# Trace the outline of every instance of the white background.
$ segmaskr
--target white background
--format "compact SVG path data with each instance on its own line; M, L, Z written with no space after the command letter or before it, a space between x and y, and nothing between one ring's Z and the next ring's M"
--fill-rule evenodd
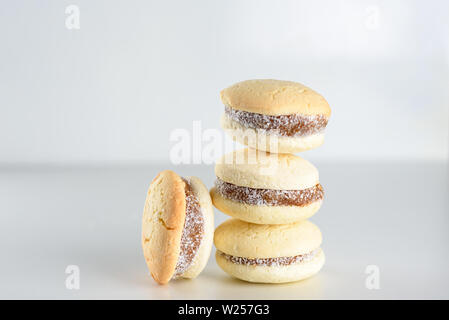
M368 299L449 298L449 186L448 173L449 111L449 1L247 1L187 1L17 0L0 2L0 298L35 298L231 299ZM318 167L326 198L320 211L311 219L322 231L326 264L318 275L306 281L276 286L251 284L233 279L220 270L212 257L203 273L194 281L175 281L160 287L150 278L140 247L141 215L148 184L161 169L172 169L183 176L196 175L210 188L215 178L212 164L175 166L169 159L171 132L183 128L191 132L194 120L200 120L203 129L219 129L218 120L223 110L218 91L236 82L254 78L275 78L302 82L324 95L333 109L324 145L303 155ZM65 8L76 4L80 10L80 30L67 30ZM67 265L80 267L81 290L66 289ZM372 264L380 269L380 289L368 290L366 268ZM215 209L216 225L228 218Z
M170 147L169 136L176 127L191 130L193 120L201 120L203 129L218 128L218 119L223 110L218 91L236 82L253 78L273 78L299 81L322 93L329 102L333 111L325 147L307 153L311 160L446 160L448 156L449 96L449 2L442 1L123 1L2 1L0 13L1 64L0 75L0 163L109 164L167 162ZM67 30L65 8L70 4L77 4L80 10L80 30Z

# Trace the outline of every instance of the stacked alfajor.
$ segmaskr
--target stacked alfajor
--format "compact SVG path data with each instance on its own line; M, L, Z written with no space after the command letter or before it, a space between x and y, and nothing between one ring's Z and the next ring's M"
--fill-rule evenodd
M282 283L302 280L315 274L322 268L325 259L324 254L320 247L322 239L321 233L317 226L307 220L289 224L279 225L270 225L252 224L236 219L228 219L215 230L214 242L216 247L216 262L228 274L245 281L263 283Z
M215 170L216 180L210 192L213 205L218 209L232 218L222 224L215 230L214 241L216 248L216 259L219 266L230 275L245 281L264 283L281 283L301 280L316 274L323 266L325 259L321 246L322 236L318 227L307 220L318 211L322 204L324 196L324 190L320 183L318 170L308 161L293 154L320 146L324 140L324 131L330 115L329 105L321 95L298 82L270 80L250 80L237 83L221 92L221 98L225 106L225 111L221 119L221 127L236 141L249 147L225 155L216 162Z
M216 181L210 193L214 205L222 212L235 218L252 223L261 224L286 224L304 220L312 216L321 206L324 196L324 192L319 180L318 170L308 161L300 157L290 154L274 154L247 148L226 155L217 161L215 168Z
M319 147L324 141L324 131L327 125L331 112L330 108L326 100L317 92L299 83L288 81L265 79L263 80L249 80L237 83L221 91L220 95L225 108L224 113L220 121L221 127L236 141L255 149L276 153L295 153Z

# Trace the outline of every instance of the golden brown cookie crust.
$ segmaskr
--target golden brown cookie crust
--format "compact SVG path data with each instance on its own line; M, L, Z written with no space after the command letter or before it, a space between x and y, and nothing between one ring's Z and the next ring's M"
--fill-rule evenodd
M222 102L227 106L239 110L268 115L282 115L293 114L316 115L323 115L330 118L331 111L329 105L323 96L311 89L297 82L268 79L258 79L239 82L221 91L220 95Z
M270 258L294 256L310 252L320 247L322 240L322 236L318 227L311 222L307 220L289 224L277 225L273 225L253 224L232 218L227 220L216 228L214 236L214 244L217 249L229 255L248 258Z

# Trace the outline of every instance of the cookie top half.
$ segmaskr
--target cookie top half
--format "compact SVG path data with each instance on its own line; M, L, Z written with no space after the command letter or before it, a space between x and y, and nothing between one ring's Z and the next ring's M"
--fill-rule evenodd
M317 92L297 82L269 79L258 79L239 82L221 91L220 95L223 103L227 106L231 108L243 111L268 115L285 115L292 114L315 115L323 115L329 118L331 111L328 102Z
M245 187L261 189L290 190L302 190L316 186L319 182L319 173L316 167L308 161L298 156L290 154L277 154L246 148L229 153L225 155L216 162L215 173L218 178L226 182Z
M268 225L254 224L235 219L229 219L222 224L215 230L214 241L216 248L226 254L239 257L254 258L266 258L289 257L309 253L320 247L322 240L322 236L318 227L311 222L306 220L301 222L283 225Z

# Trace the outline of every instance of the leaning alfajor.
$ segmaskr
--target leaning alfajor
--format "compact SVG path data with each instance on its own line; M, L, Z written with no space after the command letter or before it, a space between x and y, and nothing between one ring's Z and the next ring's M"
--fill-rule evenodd
M172 171L167 170L158 174L151 184L148 191L145 204L142 223L142 247L147 265L154 280L160 284L164 284L175 278L195 278L204 268L210 255L212 245L214 228L212 203L208 191L202 182L196 177L182 178Z
M214 243L217 249L216 258L218 265L227 273L239 279L251 282L268 283L280 283L298 281L309 277L317 273L323 266L325 259L323 251L320 247L322 240L321 233L317 226L307 220L296 223L283 225L261 225L249 223L235 219L230 219L223 223L215 230Z
M319 180L318 170L309 162L301 157L289 154L273 154L252 149L244 149L227 154L217 161L215 168L216 179L215 185L210 191L214 206L226 214L245 221L258 224L285 224L307 219L313 215L321 206L324 196L324 192Z
M249 80L237 83L221 91L221 99L225 106L225 112L221 119L221 126L234 140L253 148L274 153L295 153L315 148L321 145L324 141L324 130L328 122L331 112L330 108L326 100L319 94L313 90L301 84L296 82L267 79L261 80Z

